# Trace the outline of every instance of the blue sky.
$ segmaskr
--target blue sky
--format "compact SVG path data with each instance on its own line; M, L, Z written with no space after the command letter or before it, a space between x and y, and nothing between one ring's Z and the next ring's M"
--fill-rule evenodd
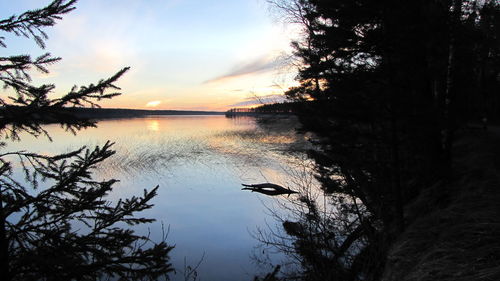
M58 86L54 96L62 94L74 85L84 85L110 76L123 67L130 65L132 69L118 83L124 94L110 101L102 102L103 107L211 110L223 110L236 105L251 105L254 96L265 96L264 100L272 100L293 83L293 71L283 66L283 57L290 52L289 43L292 38L292 29L275 20L265 0L79 0L77 8L55 26L46 30L49 36L46 50L41 50L30 40L8 36L7 49L0 49L1 55L29 54L36 56L47 51L64 59L52 67L49 75L33 74L35 84L54 83ZM46 5L50 0L0 0L0 18Z

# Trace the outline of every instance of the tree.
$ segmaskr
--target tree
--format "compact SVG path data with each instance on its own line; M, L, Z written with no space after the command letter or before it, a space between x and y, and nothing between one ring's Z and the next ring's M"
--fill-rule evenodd
M453 133L478 113L478 93L475 89L485 81L483 74L488 71L489 95L498 91L498 68L486 62L499 58L496 32L499 6L492 1L480 4L475 1L421 1L280 0L271 2L303 27L302 38L292 43L294 54L300 61L297 79L301 84L285 92L290 99L297 102L296 108L303 130L313 132L321 149L309 152L316 164L316 177L322 184L323 190L334 197L341 196L350 199L339 205L352 223L332 230L330 244L305 239L325 232L307 226L321 217L321 213L313 216L314 202L307 203L309 210L302 219L284 225L285 230L296 239L297 251L302 252L307 268L313 268L319 258L327 262L335 280L377 279L383 268L385 253L393 239L399 235L413 218L405 213L405 207L423 188L450 179ZM315 261L306 262L312 256L303 251L317 248ZM484 50L482 59L473 55L477 49ZM309 231L297 233L296 228Z
M123 280L155 280L173 271L168 255L172 248L164 240L158 243L151 241L147 235L140 235L125 226L153 222L153 219L137 217L137 213L152 207L151 200L156 194L158 187L149 191L145 190L142 196L120 200L114 203L106 199L117 179L98 181L92 179L92 171L102 162L115 153L111 148L113 144L109 141L101 147L90 149L84 147L68 153L51 156L21 151L0 153L0 274L3 280L90 280L116 278ZM94 122L76 117L72 114L71 107L91 106L98 108L97 101L114 97L120 94L109 90L121 90L113 84L129 69L124 68L111 77L88 86L75 87L68 93L59 98L51 99L48 95L55 89L54 85L33 86L28 72L33 69L48 73L47 66L59 61L48 53L33 59L27 55L0 57L0 81L4 84L4 88L13 90L17 96L10 97L10 102L0 98L0 136L19 140L19 132L24 131L36 136L42 135L51 138L43 128L44 123L59 123L72 133L89 126L95 126ZM42 48L47 37L42 28L53 26L65 14L75 9L76 0L55 0L44 8L30 11L0 21L0 31L31 38ZM24 180L17 179L13 173L18 165L25 176ZM6 48L5 38L0 36L0 45Z

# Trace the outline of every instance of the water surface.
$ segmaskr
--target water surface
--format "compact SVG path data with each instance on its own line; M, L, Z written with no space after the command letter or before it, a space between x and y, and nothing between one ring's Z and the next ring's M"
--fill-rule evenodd
M167 241L176 246L171 255L173 264L178 271L178 275L172 276L174 280L183 280L182 273L185 264L194 266L203 256L203 260L198 270L199 280L252 280L254 275L269 268L259 268L251 258L253 254L264 255L269 254L255 249L259 242L251 235L257 228L276 223L268 213L266 207L286 198L268 196L242 191L241 183L272 182L293 188L290 177L305 160L303 149L307 144L302 136L295 133L296 122L292 119L284 119L258 122L253 118L242 118L230 119L223 116L156 116L152 117L100 121L97 128L86 129L73 135L53 124L45 127L54 141L42 137L36 138L23 134L21 142L8 143L7 150L24 149L39 153L56 154L76 149L84 145L89 146L102 145L108 140L115 142L114 149L118 152L100 166L95 176L102 179L116 178L120 179L111 195L114 199L143 194L141 190L160 185L159 194L154 200L155 207L142 214L157 219L156 223L140 227L138 231L145 232L150 231L153 240L161 240L162 230L161 222L170 229ZM282 256L274 254L273 261L279 262Z

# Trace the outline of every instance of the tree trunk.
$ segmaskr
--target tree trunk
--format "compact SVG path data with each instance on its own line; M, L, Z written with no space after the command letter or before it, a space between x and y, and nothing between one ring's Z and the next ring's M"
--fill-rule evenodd
M392 112L391 123L391 167L392 181L391 185L391 189L393 204L395 211L394 217L396 229L398 232L402 232L404 229L404 215L403 200L402 195L400 162L399 149L399 143L397 123L396 116L394 112Z
M454 94L454 79L456 54L455 56L456 48L456 30L460 20L462 0L454 0L452 6L452 13L450 17L449 30L449 41L448 60L446 82L446 87L444 95L443 114L442 142L442 146L444 155L444 159L446 167L445 172L446 176L450 176L451 170L451 159L452 155L451 151L451 147L453 140L453 135L455 123L455 114L453 111L452 105Z

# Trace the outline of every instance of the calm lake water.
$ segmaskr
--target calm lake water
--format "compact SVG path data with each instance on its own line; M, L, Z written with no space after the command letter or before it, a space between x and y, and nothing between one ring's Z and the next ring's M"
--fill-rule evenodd
M307 170L304 149L308 146L304 136L295 133L296 121L292 119L269 120L259 123L253 118L227 118L223 116L157 116L152 117L100 121L97 128L92 128L81 131L75 136L56 125L50 125L45 127L54 141L50 141L45 137L35 138L29 135L21 135L21 142L9 143L6 149L11 151L23 149L43 154L56 154L73 150L85 145L90 147L103 144L108 140L115 142L114 149L118 152L100 166L94 177L104 179L115 178L120 179L111 195L113 199L142 195L142 190L160 186L159 193L153 202L155 206L150 210L143 212L143 216L157 218L156 223L138 228L140 232L150 231L153 240L161 240L162 222L171 229L166 241L176 246L171 255L172 262L178 272L172 279L183 280L182 271L186 263L193 266L203 257L198 273L198 280L252 280L254 275L263 272L269 272L271 268L258 266L252 256L264 257L270 254L272 262L279 263L284 256L273 254L261 249L253 234L257 229L279 224L267 210L290 199L283 196L272 197L241 190L241 183L273 182L293 189L295 181L291 180Z

